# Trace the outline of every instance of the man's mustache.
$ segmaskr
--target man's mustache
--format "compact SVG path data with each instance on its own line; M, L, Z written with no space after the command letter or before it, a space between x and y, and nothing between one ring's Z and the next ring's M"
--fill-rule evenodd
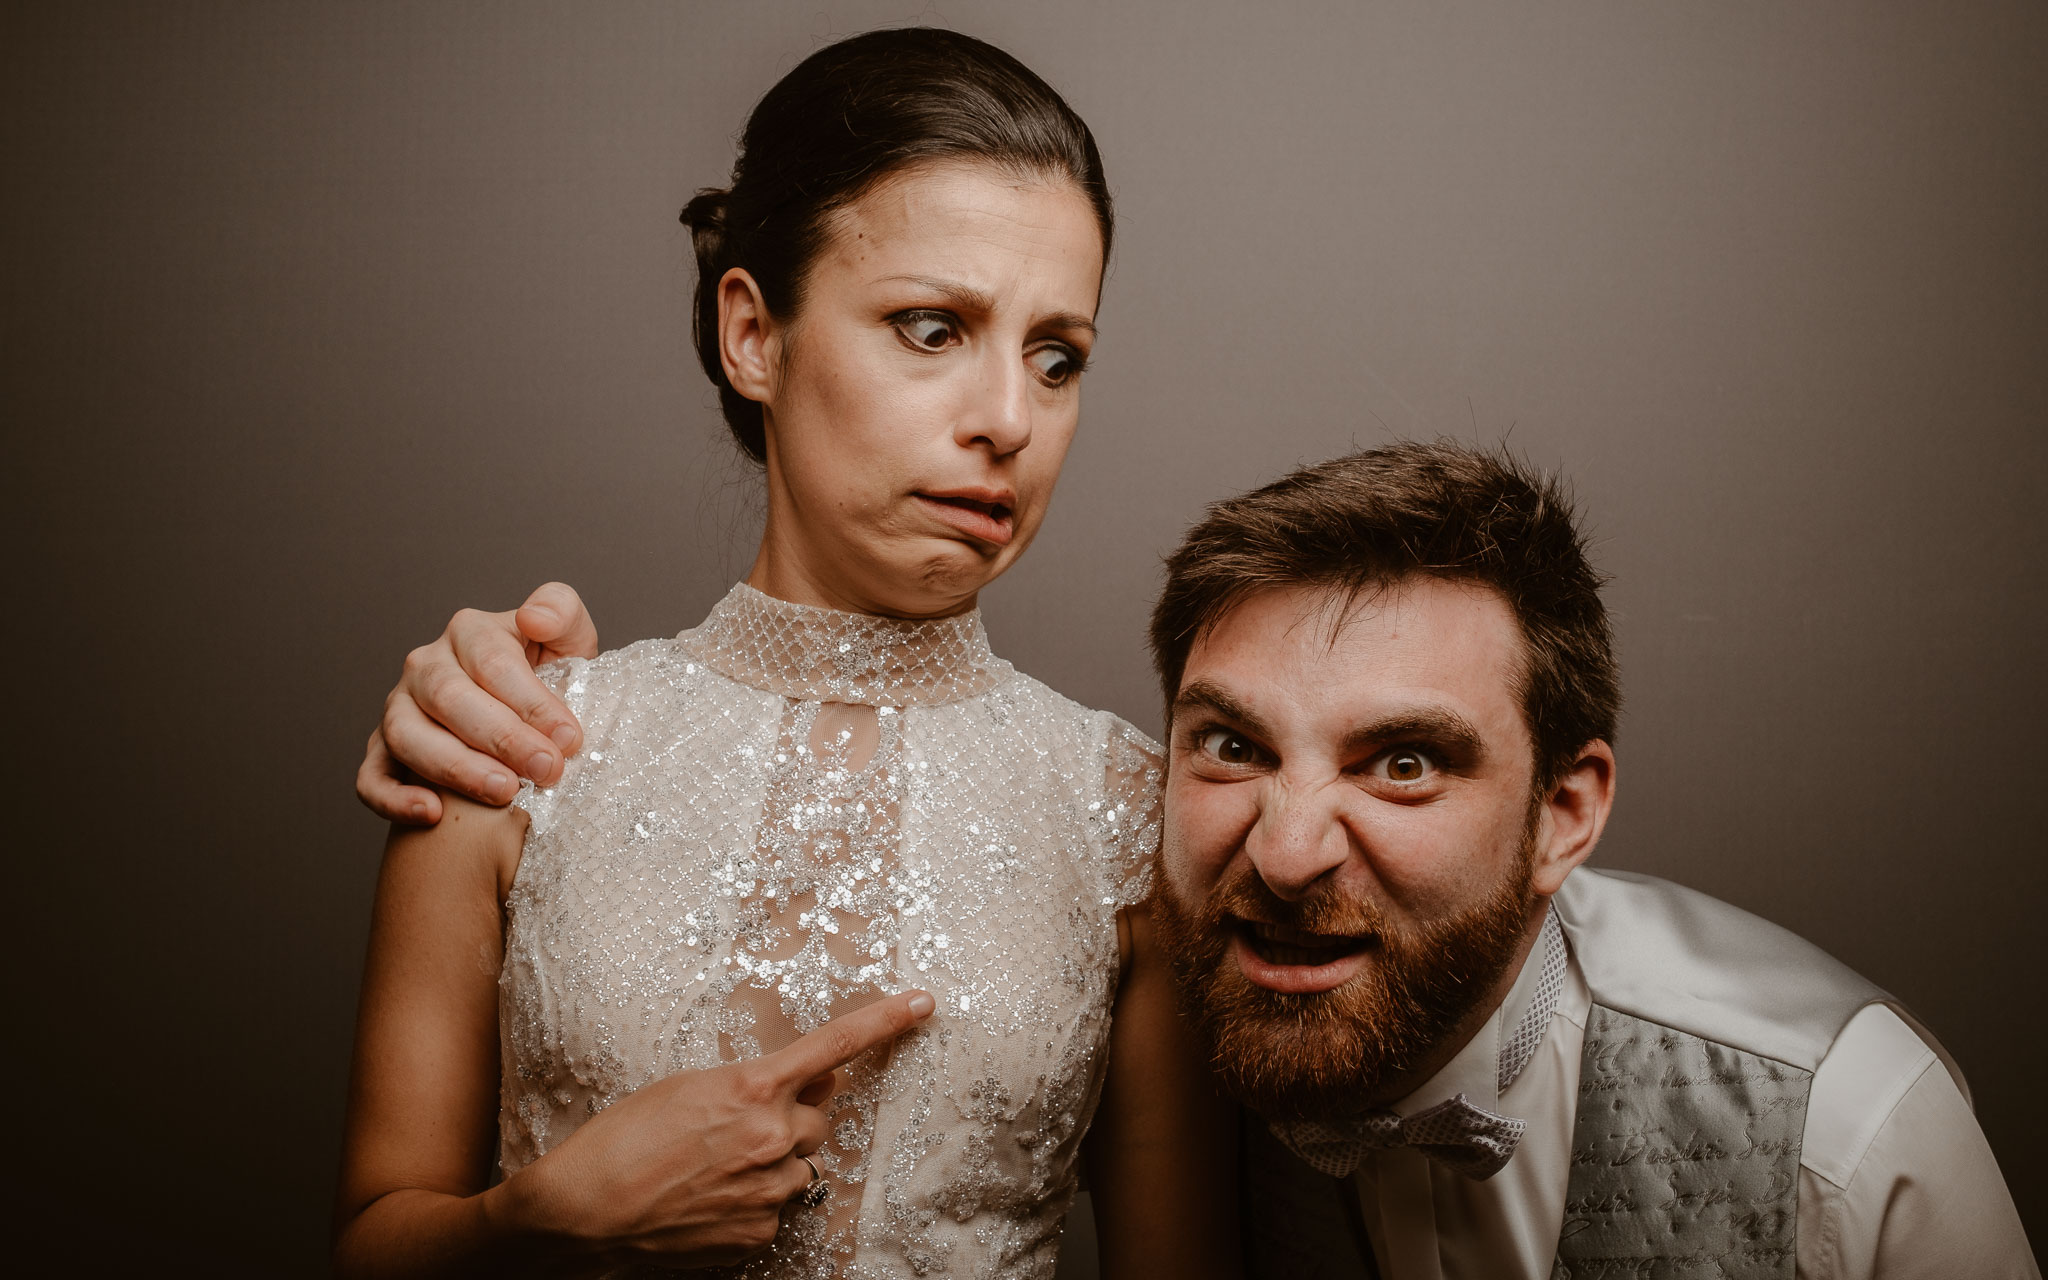
M1356 938L1378 937L1387 930L1386 914L1373 899L1344 893L1326 885L1300 900L1290 901L1274 893L1248 861L1229 873L1210 895L1199 917L1204 934L1219 935L1239 920L1328 936Z

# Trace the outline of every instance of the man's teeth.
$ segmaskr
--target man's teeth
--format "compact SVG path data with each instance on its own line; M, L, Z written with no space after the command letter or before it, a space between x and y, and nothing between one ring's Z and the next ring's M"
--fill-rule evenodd
M1326 963L1342 954L1342 950L1332 948L1316 949L1286 945L1265 941L1258 948L1264 958L1273 963L1289 965L1314 965Z
M1316 965L1328 963L1360 948L1361 940L1350 938L1321 938L1253 921L1250 926L1257 952L1270 963L1293 965Z

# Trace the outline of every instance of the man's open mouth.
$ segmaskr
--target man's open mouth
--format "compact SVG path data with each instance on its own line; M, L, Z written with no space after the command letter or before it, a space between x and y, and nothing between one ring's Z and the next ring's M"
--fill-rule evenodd
M1270 964L1296 966L1318 966L1332 963L1362 951L1374 944L1375 939L1368 937L1319 934L1256 921L1238 920L1237 926L1240 937L1259 958Z

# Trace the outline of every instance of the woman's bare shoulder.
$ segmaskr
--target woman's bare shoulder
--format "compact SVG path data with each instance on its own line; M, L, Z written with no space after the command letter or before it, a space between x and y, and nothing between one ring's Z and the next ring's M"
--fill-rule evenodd
M417 890L457 894L489 888L493 904L504 900L516 874L529 821L528 813L518 805L495 807L443 790L443 819L432 827L394 827L387 842L383 875L387 880L398 879Z

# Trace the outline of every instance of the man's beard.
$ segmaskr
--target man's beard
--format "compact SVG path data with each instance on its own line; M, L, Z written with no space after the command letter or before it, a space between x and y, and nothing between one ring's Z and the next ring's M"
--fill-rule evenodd
M1223 882L1196 913L1177 900L1163 873L1155 900L1154 923L1175 974L1182 1006L1199 1033L1223 1084L1242 1101L1269 1118L1314 1118L1358 1112L1386 1080L1417 1068L1492 991L1519 947L1532 903L1533 823L1509 875L1480 902L1459 914L1410 929L1392 926L1376 903L1325 891L1293 904L1276 897L1248 864ZM1250 983L1230 954L1233 917L1333 936L1374 938L1365 970L1333 990L1304 994L1278 992Z

